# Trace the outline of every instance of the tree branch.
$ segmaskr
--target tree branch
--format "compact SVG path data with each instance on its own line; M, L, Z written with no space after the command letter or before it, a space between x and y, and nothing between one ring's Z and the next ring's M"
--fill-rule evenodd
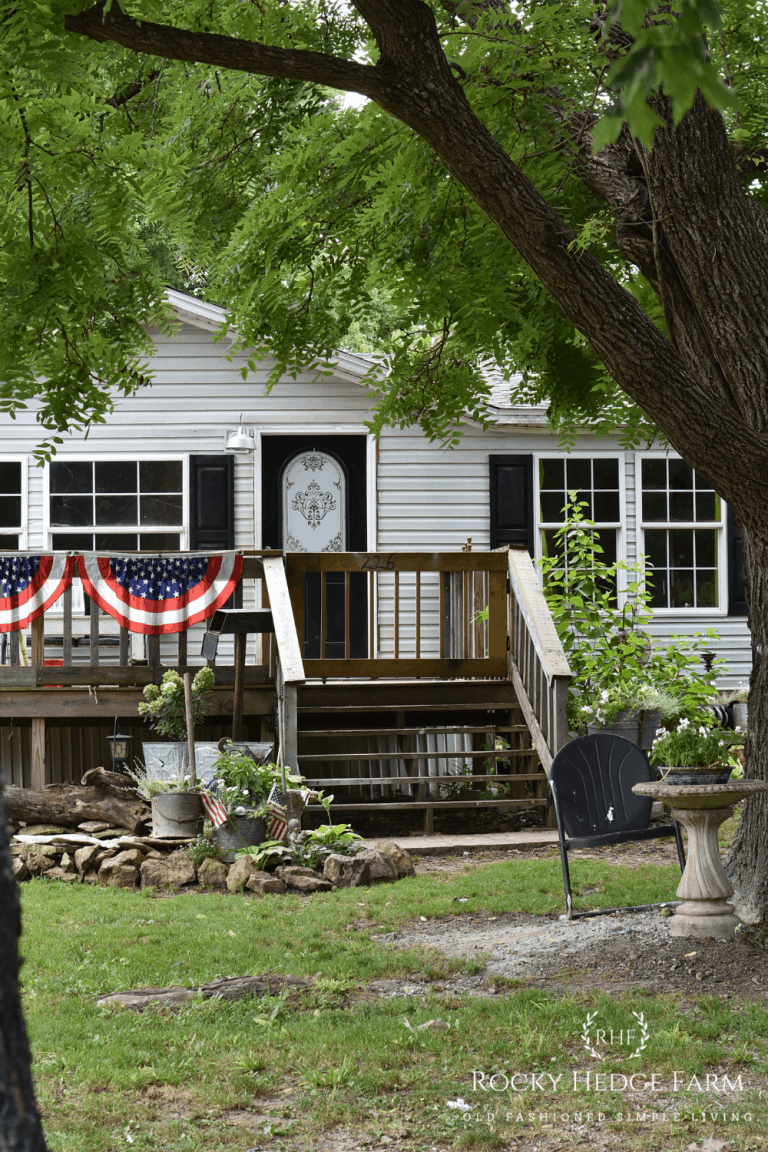
M208 64L232 70L322 84L336 89L355 91L376 100L378 78L374 67L313 51L287 49L212 33L196 32L146 21L139 22L124 13L115 0L107 13L103 2L78 14L65 16L64 22L66 30L84 35L98 42L115 42L133 51L173 60Z

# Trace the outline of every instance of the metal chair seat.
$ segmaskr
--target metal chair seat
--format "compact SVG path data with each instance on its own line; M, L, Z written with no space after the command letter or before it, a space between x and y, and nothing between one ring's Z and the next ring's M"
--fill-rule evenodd
M608 733L599 733L578 738L568 743L556 754L550 770L549 781L557 822L568 919L612 913L618 911L636 911L659 907L676 907L676 902L578 912L573 911L568 855L570 849L604 846L675 836L681 872L685 866L685 856L679 824L673 820L669 824L650 826L652 799L634 795L632 788L636 784L655 780L655 774L643 752L628 740Z

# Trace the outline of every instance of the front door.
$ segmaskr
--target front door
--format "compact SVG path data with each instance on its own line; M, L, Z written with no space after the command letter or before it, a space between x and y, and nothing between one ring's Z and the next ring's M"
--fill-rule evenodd
M331 552L363 551L367 548L366 443L365 436L263 436L262 441L262 547L278 547L287 552ZM326 617L325 657L345 658L344 573L328 573L326 580ZM350 656L361 659L368 656L367 601L366 573L350 574ZM321 658L321 574L307 573L305 587L305 658Z

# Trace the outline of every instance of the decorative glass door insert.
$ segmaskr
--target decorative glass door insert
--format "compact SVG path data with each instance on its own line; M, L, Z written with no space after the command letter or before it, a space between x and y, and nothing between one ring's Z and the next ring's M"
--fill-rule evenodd
M283 539L286 552L346 552L346 482L342 467L333 457L323 451L302 451L288 463L283 474Z

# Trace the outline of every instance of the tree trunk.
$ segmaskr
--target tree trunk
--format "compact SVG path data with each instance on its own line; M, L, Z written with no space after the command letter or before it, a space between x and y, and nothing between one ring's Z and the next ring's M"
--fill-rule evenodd
M46 1152L46 1143L35 1098L31 1072L31 1055L21 1005L19 985L20 958L18 948L21 924L21 918L18 886L11 869L11 858L2 791L0 786L0 1152Z
M768 765L764 753L768 739L768 523L762 532L754 528L742 530L744 554L746 592L750 611L749 620L753 650L753 666L750 682L749 713L744 775L748 779L768 779ZM763 794L744 801L738 829L725 863L726 871L735 888L734 904L737 914L747 923L768 919L768 801Z
M137 798L120 799L111 793L96 788L60 785L53 785L40 792L16 787L5 787L5 801L8 819L36 824L41 823L57 824L75 828L85 820L101 820L136 832L140 825L150 818L149 805Z

